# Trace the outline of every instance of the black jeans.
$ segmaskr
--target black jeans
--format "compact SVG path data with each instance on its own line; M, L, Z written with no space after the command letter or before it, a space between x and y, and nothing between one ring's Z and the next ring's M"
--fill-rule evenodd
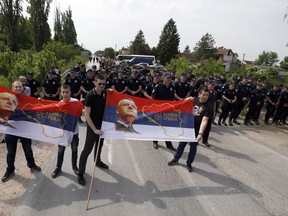
M35 164L35 162L31 145L32 143L31 139L26 138L12 135L7 134L5 135L5 139L7 150L7 159L6 157L7 163L7 171L11 173L14 172L15 168L14 165L16 155L17 147L17 143L18 139L20 139L27 163L27 166L30 168L34 166Z
M94 133L92 129L88 126L87 125L87 130L85 143L84 148L81 153L79 161L79 169L78 173L80 174L84 174L85 173L87 161L88 157L93 149L94 145L95 146L94 153L94 161L95 159L97 148L99 141L100 136ZM104 140L102 137L100 140L100 144L97 159L97 161L101 161L101 153L103 145Z
M71 156L72 167L76 167L77 165L78 150L79 140L78 134L74 134L71 144L72 158ZM66 147L64 146L59 145L58 148L57 165L56 167L61 169L62 167L63 162L64 158L64 154Z

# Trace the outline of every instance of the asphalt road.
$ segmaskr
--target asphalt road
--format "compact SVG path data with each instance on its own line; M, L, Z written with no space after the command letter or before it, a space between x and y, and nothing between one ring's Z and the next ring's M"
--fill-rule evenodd
M111 168L107 171L96 168L95 176L88 211L86 207L89 185L93 169L92 155L89 157L86 178L88 184L84 187L77 183L77 178L71 168L71 150L67 148L65 154L65 160L62 175L55 179L51 179L50 174L55 169L56 155L43 166L43 172L35 174L35 178L30 180L24 192L17 202L12 215L18 216L85 215L110 215L136 216L200 215L242 216L288 215L288 189L287 185L288 175L288 141L287 130L277 129L267 126L248 126L241 125L232 127L228 126L213 127L210 141L212 147L208 148L202 144L198 146L198 152L193 166L195 172L189 173L185 167L188 148L186 148L179 165L170 167L166 163L173 158L173 152L164 147L164 142L159 142L160 148L156 151L152 146L152 142L115 140L106 140L103 150L102 158ZM79 155L83 147L86 133L85 124L80 125L80 138ZM178 143L174 143L175 148Z

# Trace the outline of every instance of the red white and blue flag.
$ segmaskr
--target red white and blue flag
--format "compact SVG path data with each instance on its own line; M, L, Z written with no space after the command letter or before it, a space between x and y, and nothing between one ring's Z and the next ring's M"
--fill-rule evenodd
M185 101L177 101L157 100L141 98L119 93L112 91L114 92L107 92L106 104L102 126L103 133L102 137L105 138L119 139L136 140L148 140L171 141L195 141L193 110L193 102L189 100ZM133 132L128 132L116 130L115 122L117 122L118 114L116 113L116 109L118 102L123 99L130 99L134 101L137 107L137 117L133 122Z
M79 101L73 102L63 102L43 100L23 95L18 95L11 91L1 86L0 87L0 116L1 120L0 129L0 133L9 134L33 139L45 142L67 146L72 140L76 125L83 108L83 104ZM8 121L4 122L3 113L7 114L7 110L5 110L5 104L10 103L8 99L2 96L5 94L11 94L17 101L17 106L14 112L10 113Z

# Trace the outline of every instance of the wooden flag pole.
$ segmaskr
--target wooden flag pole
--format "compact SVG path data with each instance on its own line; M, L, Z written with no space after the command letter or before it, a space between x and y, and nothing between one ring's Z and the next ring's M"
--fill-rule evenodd
M99 149L100 145L101 137L99 137L97 148L96 153L95 161L93 171L93 173L91 177L89 190L88 195L88 197L86 203L86 210L88 210L90 198L91 196L91 194L93 183L94 178L95 174L96 164L97 162Z

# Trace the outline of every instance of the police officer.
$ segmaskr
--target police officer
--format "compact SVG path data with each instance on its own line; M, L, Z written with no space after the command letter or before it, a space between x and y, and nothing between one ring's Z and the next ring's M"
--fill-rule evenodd
M185 81L187 81L187 73L183 72L180 77L180 80L175 82L174 84L175 90L175 99L181 101L179 100L184 100L184 99L189 97L190 95L189 88L189 84Z
M141 81L137 78L138 74L138 71L134 70L135 71L132 71L131 77L127 80L128 88L128 94L132 95L133 96L140 96L140 95L142 91L142 86Z
M88 69L87 71L87 75L86 79L82 82L81 89L82 93L82 97L85 98L87 93L95 87L94 82L94 73L92 69Z
M31 96L37 98L39 97L39 93L41 92L41 83L33 77L34 75L35 74L31 71L27 73L27 84L26 84L29 88L30 86L31 92Z
M286 124L287 113L288 109L288 85L286 85L283 91L280 92L279 99L279 105L277 106L275 114L273 120L274 123L280 125Z
M189 93L191 97L196 98L198 97L198 89L196 85L196 79L194 78L192 78L190 82L189 89Z
M70 87L71 93L71 97L75 98L79 100L80 100L81 94L81 90L82 82L76 75L76 73L75 68L71 68L69 72L70 76L67 78L66 79L64 84L71 86Z
M223 125L227 126L226 119L228 116L230 111L229 123L231 127L232 125L233 127L232 118L234 116L235 104L237 97L236 98L235 84L234 82L230 82L229 84L229 88L224 90L222 97L223 99L222 107L222 111L219 117L218 121L218 125L225 124Z
M171 82L172 78L172 74L169 72L165 72L163 75L163 82L162 82L155 86L155 87L152 93L152 99L165 100L173 100L175 99L174 96L175 89L172 83ZM171 141L165 141L167 148L172 149L170 150L176 151L176 150L173 146ZM158 141L153 141L153 147L156 149L158 149Z
M235 106L235 112L233 118L233 123L240 124L237 120L241 112L245 105L248 101L250 93L249 89L248 82L249 77L245 76L244 76L241 82L238 83L235 90L236 91L237 99Z
M262 92L262 87L263 87L262 83L257 83L256 87L257 88L251 91L250 100L248 107L248 111L246 114L244 122L245 125L248 126L248 123L252 125L251 120L253 116L257 115L258 112L260 112L262 104L264 100L264 98ZM254 118L253 117L253 120L257 126L259 123L258 119Z
M44 99L48 100L52 100L59 101L59 94L61 89L60 88L60 83L54 78L54 74L53 71L49 70L47 74L47 79L43 82L42 86L42 90L44 94Z
M115 91L122 93L126 93L128 89L128 86L126 80L124 78L124 74L122 70L119 70L118 73L118 77L112 81L112 89Z
M266 124L270 123L269 122L270 117L273 117L277 106L279 105L279 98L280 94L278 90L279 88L279 84L275 84L273 88L267 93L266 102L266 111L267 109L265 116L264 123Z
M153 81L148 84L147 83L147 87L146 85L144 92L143 90L142 93L144 96L145 97L151 99L152 99L152 94L153 90L158 83L159 83L160 79L160 74L158 73L154 73L153 77Z

